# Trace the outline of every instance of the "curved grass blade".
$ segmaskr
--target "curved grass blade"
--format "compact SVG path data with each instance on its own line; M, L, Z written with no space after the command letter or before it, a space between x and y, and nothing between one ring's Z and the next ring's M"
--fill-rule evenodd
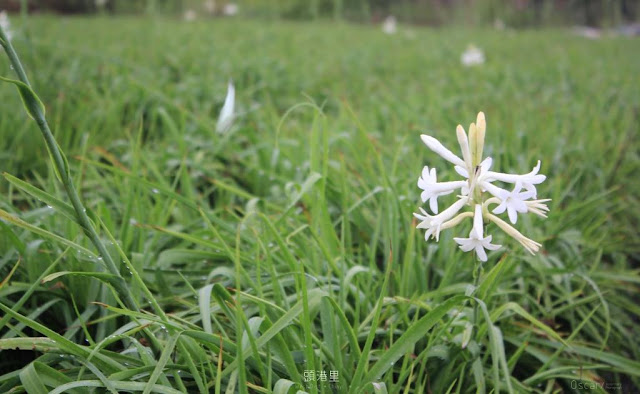
M72 389L82 387L88 387L105 388L104 384L98 380L82 380L68 383L60 386L48 393L51 394L60 394L65 393ZM141 382L111 381L114 388L120 391L129 391L131 392L142 391L145 387L147 383ZM160 394L183 394L181 391L168 387L160 385L153 385L151 390L155 393Z
M460 295L451 298L442 304L435 308L409 327L401 337L397 339L393 345L386 351L363 378L365 385L370 383L378 379L399 359L404 355L413 349L416 342L425 337L431 328L437 323L453 308L460 305L467 297Z
M171 355L173 352L181 333L176 333L170 337L169 341L165 345L165 346L153 372L150 377L143 391L143 394L147 394L151 393L157 380L163 372L163 370L169 360Z

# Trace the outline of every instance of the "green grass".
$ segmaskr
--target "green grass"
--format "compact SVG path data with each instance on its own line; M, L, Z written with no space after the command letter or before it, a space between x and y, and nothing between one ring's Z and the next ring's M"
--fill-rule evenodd
M638 118L640 99L640 41L624 38L582 39L562 30L510 32L412 29L412 35L385 36L376 28L326 23L302 24L218 20L188 24L173 20L37 18L16 34L14 44L34 88L47 107L47 119L71 166L71 175L103 244L117 264L140 311L122 305L112 290L115 280L80 227L53 169L35 122L27 117L14 86L0 84L1 189L0 256L0 392L161 392L387 392L391 393L556 392L606 392L592 383L620 384L624 393L640 389L639 297L640 277ZM420 202L416 181L424 165L435 166L441 179L454 180L454 171L420 142L420 133L434 135L455 151L455 125L468 125L481 110L488 118L486 151L499 169L526 172L541 158L547 181L538 188L539 196L552 198L549 219L525 218L516 227L544 245L534 257L490 226L496 242L506 246L485 264L476 296L479 300L479 322L471 332L474 301L465 295L473 281L473 259L458 249L452 238L468 231L462 228L444 231L439 243L424 240L412 217ZM238 117L230 133L219 135L214 130L230 77L236 85ZM486 50L487 64L470 70L459 65L459 55L471 41ZM339 384L304 385L304 371L338 371ZM0 75L15 78L4 55Z

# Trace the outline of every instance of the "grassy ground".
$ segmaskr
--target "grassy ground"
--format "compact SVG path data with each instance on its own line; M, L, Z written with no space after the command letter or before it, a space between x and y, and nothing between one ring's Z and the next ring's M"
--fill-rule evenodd
M116 262L140 311L119 304L103 261L75 221L35 123L25 113L12 85L0 84L1 188L0 283L0 392L59 392L116 391L177 392L354 392L606 392L635 392L640 389L639 296L639 163L640 41L624 38L582 39L560 30L515 32L403 29L393 37L366 26L215 21L191 23L129 19L32 18L13 41L35 90L46 105L48 121L69 161L74 182L107 249ZM473 257L458 250L452 238L469 230L457 228L443 233L439 242L425 242L412 217L420 203L416 181L424 164L437 167L440 179L454 179L455 172L420 142L419 134L429 132L455 151L455 125L471 123L479 110L487 114L487 148L497 168L524 173L540 158L547 181L538 188L539 196L552 198L549 219L525 218L516 227L544 245L536 257L488 227L504 248L489 257L475 295L483 304L472 332L474 302L467 297L472 279ZM229 134L214 132L229 77L236 84L238 118ZM471 41L485 49L487 64L470 69L460 66L459 55ZM338 374L338 382L305 383L310 371ZM0 62L1 75L14 77L6 60Z

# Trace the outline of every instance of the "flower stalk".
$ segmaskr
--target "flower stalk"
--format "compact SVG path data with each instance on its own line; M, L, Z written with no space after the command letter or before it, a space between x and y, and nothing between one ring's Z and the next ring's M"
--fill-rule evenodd
M76 214L77 221L84 232L96 248L108 272L116 277L114 288L124 304L131 310L139 311L139 307L120 272L118 267L102 242L94 226L90 220L72 181L66 158L58 145L45 117L44 108L32 89L23 67L14 49L2 26L0 26L0 43L8 57L11 65L19 78L19 82L3 78L3 80L16 84L30 116L34 118L43 136L57 175L62 183ZM137 277L137 273L132 265L128 269ZM141 288L148 290L145 285ZM138 276L140 282L143 281Z

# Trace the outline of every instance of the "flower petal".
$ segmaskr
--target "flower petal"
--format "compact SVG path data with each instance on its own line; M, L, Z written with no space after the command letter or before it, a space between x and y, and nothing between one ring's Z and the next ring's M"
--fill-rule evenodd
M502 214L507 209L507 205L505 200L502 200L502 201L492 212L496 214Z
M469 238L454 238L454 241L460 245L460 249L464 251L464 252L468 252L474 249L475 247L475 243Z
M516 224L517 222L517 213L513 206L509 205L507 209L509 219L512 224Z
M437 195L435 195L430 198L430 209L431 209L433 213L437 214L438 212Z
M219 133L223 133L227 131L231 127L234 115L235 97L235 89L232 81L229 81L227 93L224 104L221 110L216 127L216 131Z
M486 262L487 260L487 255L482 245L481 244L477 244L479 245L476 245L475 250L478 257L481 261Z
M421 135L422 140L428 148L439 155L446 160L452 163L463 167L465 166L465 162L446 148L436 139L430 136L426 135Z
M461 150L463 157L465 163L467 168L472 168L471 155L468 139L463 127L460 125L458 125L456 131L457 137Z
M464 167L458 166L454 166L454 170L460 175L465 178L469 178L469 174L466 168Z

